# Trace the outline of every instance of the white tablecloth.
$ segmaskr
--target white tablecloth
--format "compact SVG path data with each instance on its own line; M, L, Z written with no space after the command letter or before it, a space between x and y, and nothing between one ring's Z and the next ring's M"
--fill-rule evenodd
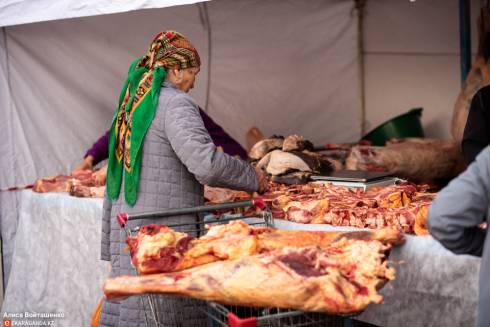
M2 314L31 312L46 313L63 312L64 319L55 319L56 326L88 326L91 313L102 294L101 288L109 270L108 262L100 261L100 229L102 206L102 199L82 199L70 197L65 194L39 194L24 190L21 195L19 219L12 262L12 270L2 309ZM385 304L373 305L355 319L382 326L473 326L476 320L476 311L478 288L478 275L480 259L464 255L458 256L449 252L431 237L408 236L405 245L393 249L389 259L397 269L396 280L388 283L381 291L385 298ZM283 229L332 230L347 229L323 225L311 225L297 224L281 220L275 220L275 227Z
M71 197L66 194L40 194L29 191L23 191L20 198L19 218L14 247L11 272L2 309L2 317L14 314L18 317L11 320L27 320L25 312L33 312L42 314L59 313L64 318L43 318L42 321L54 321L56 326L89 326L91 314L102 295L102 285L109 273L109 263L100 260L100 246L102 199L83 199ZM36 318L29 318L30 321L40 320Z

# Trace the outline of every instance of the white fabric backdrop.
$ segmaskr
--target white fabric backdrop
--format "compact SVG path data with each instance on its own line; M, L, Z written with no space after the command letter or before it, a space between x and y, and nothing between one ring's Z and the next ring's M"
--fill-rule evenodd
M0 34L0 112L4 119L0 119L0 149L0 166L6 173L2 173L0 179L2 187L9 185L14 185L16 181L15 175L14 156L15 141L13 135L13 122L18 121L16 117L16 113L13 106L11 106L8 78L8 65L5 42L7 37L2 27ZM2 243L3 276L2 290L3 290L10 272L11 260L14 246L13 241L17 227L17 211L19 196L18 192L0 192L0 232Z
M210 18L212 29L212 40L211 91L208 109L212 117L229 130L233 136L243 143L245 131L256 124L266 135L279 134L286 135L294 133L301 134L315 143L356 141L360 136L360 114L357 57L357 19L351 14L353 2L347 1L273 1L250 0L246 1L223 2L215 1L209 3Z
M279 134L300 133L316 142L355 140L359 135L358 76L356 42L356 21L351 12L354 3L348 0L270 1L249 0L223 1L216 0L208 4L212 36L212 46L209 107L206 111L234 137L243 142L244 132L253 125L257 125L267 134ZM9 154L2 163L1 187L29 183L43 175L66 173L80 160L85 151L108 127L129 64L133 58L144 53L153 35L163 29L176 29L189 37L200 51L204 65L193 95L201 106L205 106L208 75L208 31L199 5L194 5L31 24L5 28L12 102L1 107L10 113L7 117L8 142L2 144L2 154ZM0 91L6 92L5 73L0 78Z

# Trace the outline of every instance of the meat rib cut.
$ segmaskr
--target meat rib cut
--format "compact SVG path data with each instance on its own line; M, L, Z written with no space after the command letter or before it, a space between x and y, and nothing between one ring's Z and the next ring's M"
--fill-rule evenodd
M350 226L360 228L370 228L374 229L388 227L395 228L406 233L415 233L419 235L428 235L427 222L428 207L436 194L427 192L424 185L418 186L408 183L374 188L364 191L359 189L355 190L340 186L316 184L299 185L287 187L271 183L270 191L262 196L272 208L273 218L284 219L297 223L308 224L330 224L334 226Z
M235 260L220 261L179 272L141 276L125 276L108 279L104 286L105 296L109 299L118 299L148 293L159 293L181 295L227 304L260 307L274 307L341 314L355 313L363 310L371 303L382 303L383 297L376 292L389 280L395 279L395 270L387 265L386 252L392 246L376 240L366 240L342 237L339 241L324 249L317 247L294 248L288 247L257 255L245 256Z
M373 231L353 232L288 231L265 227L252 227L241 221L234 221L227 224L212 226L206 235L196 240L184 233L177 232L163 225L151 225L143 226L136 237L128 237L127 242L130 249L133 264L140 274L148 274L183 270L216 261L233 260L252 255L269 252L289 246L297 248L313 246L324 248L330 247L341 239L348 238L362 239L367 241L376 240L386 244L395 244L401 242L403 237L399 231L392 229L385 229Z

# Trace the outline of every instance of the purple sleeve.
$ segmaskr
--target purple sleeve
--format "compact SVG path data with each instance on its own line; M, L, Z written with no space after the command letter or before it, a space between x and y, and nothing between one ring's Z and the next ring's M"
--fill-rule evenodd
M103 136L99 138L87 152L84 157L84 158L90 155L94 158L93 166L94 164L94 166L98 163L108 158L108 154L109 132L111 131L107 131Z
M224 152L228 154L233 156L238 155L243 159L247 159L247 153L240 144L236 141L229 135L218 125L199 107L199 111L203 120L205 126L213 141L216 146L221 146Z

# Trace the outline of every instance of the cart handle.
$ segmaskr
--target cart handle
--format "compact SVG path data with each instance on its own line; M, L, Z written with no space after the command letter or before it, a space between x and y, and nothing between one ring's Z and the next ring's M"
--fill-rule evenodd
M233 202L229 202L218 204L200 206L185 208L168 209L162 211L139 214L129 215L126 213L119 213L116 217L119 224L122 228L124 228L128 220L132 220L154 218L161 218L165 217L199 213L225 209L239 208L246 207L256 207L262 210L266 209L265 201L261 198L255 198L255 199Z

